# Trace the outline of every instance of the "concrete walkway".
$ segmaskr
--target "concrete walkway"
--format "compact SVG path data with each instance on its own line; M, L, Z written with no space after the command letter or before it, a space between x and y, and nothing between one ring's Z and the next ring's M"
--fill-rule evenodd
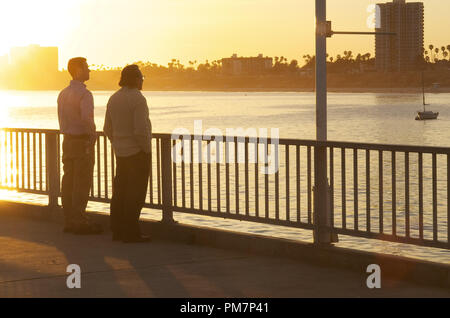
M0 224L0 297L450 297L450 291L438 288L420 286L388 280L382 280L382 288L378 290L369 290L365 284L366 276L349 271L308 265L292 260L251 255L232 251L193 245L172 243L158 241L142 244L126 244L119 242L112 242L109 235L91 236L79 236L62 233L60 225L48 222L23 218L2 216ZM78 264L82 270L81 289L68 289L66 285L66 268L68 264Z

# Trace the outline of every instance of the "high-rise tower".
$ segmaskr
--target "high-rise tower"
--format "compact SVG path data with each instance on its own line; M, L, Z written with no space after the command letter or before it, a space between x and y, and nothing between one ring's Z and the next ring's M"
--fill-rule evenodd
M422 2L410 2L406 3L405 0L395 0L389 3L378 4L377 27L376 32L395 32L396 36L377 35L375 40L376 44L376 66L378 71L392 72L393 71L404 71L416 69L421 58L423 58L424 42L424 6Z

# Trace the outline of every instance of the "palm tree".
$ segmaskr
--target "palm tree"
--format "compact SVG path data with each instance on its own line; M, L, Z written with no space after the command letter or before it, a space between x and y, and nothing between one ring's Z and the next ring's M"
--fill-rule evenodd
M434 56L433 51L434 53L433 48L434 50L434 45L430 44L429 47L431 54L431 60L434 60Z
M442 54L445 60L446 55L444 54L446 51L446 47L444 46L441 47Z
M439 50L440 49L436 47L435 50L436 55L436 59L438 60Z
M291 70L291 71L295 72L298 66L298 61L294 59L290 62L289 66Z
M352 54L354 53L352 51L348 51L348 59L351 60L353 56Z
M311 62L312 57L308 54L303 57L305 59L305 63L308 64L309 64L310 60Z

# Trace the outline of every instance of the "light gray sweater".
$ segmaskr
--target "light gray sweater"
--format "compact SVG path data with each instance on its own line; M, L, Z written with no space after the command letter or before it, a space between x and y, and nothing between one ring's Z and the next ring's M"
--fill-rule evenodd
M149 118L149 111L146 99L139 89L123 87L110 97L107 106L103 131L112 143L115 154L120 157L125 157L133 155L142 150L147 153L150 152L152 133L151 122Z

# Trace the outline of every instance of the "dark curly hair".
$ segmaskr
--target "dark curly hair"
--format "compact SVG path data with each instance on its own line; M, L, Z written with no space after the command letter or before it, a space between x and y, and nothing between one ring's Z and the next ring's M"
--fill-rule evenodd
M121 73L121 77L119 82L119 86L122 87L130 87L132 88L136 86L136 79L142 77L142 74L137 65L133 64L132 65L128 65L124 67Z

